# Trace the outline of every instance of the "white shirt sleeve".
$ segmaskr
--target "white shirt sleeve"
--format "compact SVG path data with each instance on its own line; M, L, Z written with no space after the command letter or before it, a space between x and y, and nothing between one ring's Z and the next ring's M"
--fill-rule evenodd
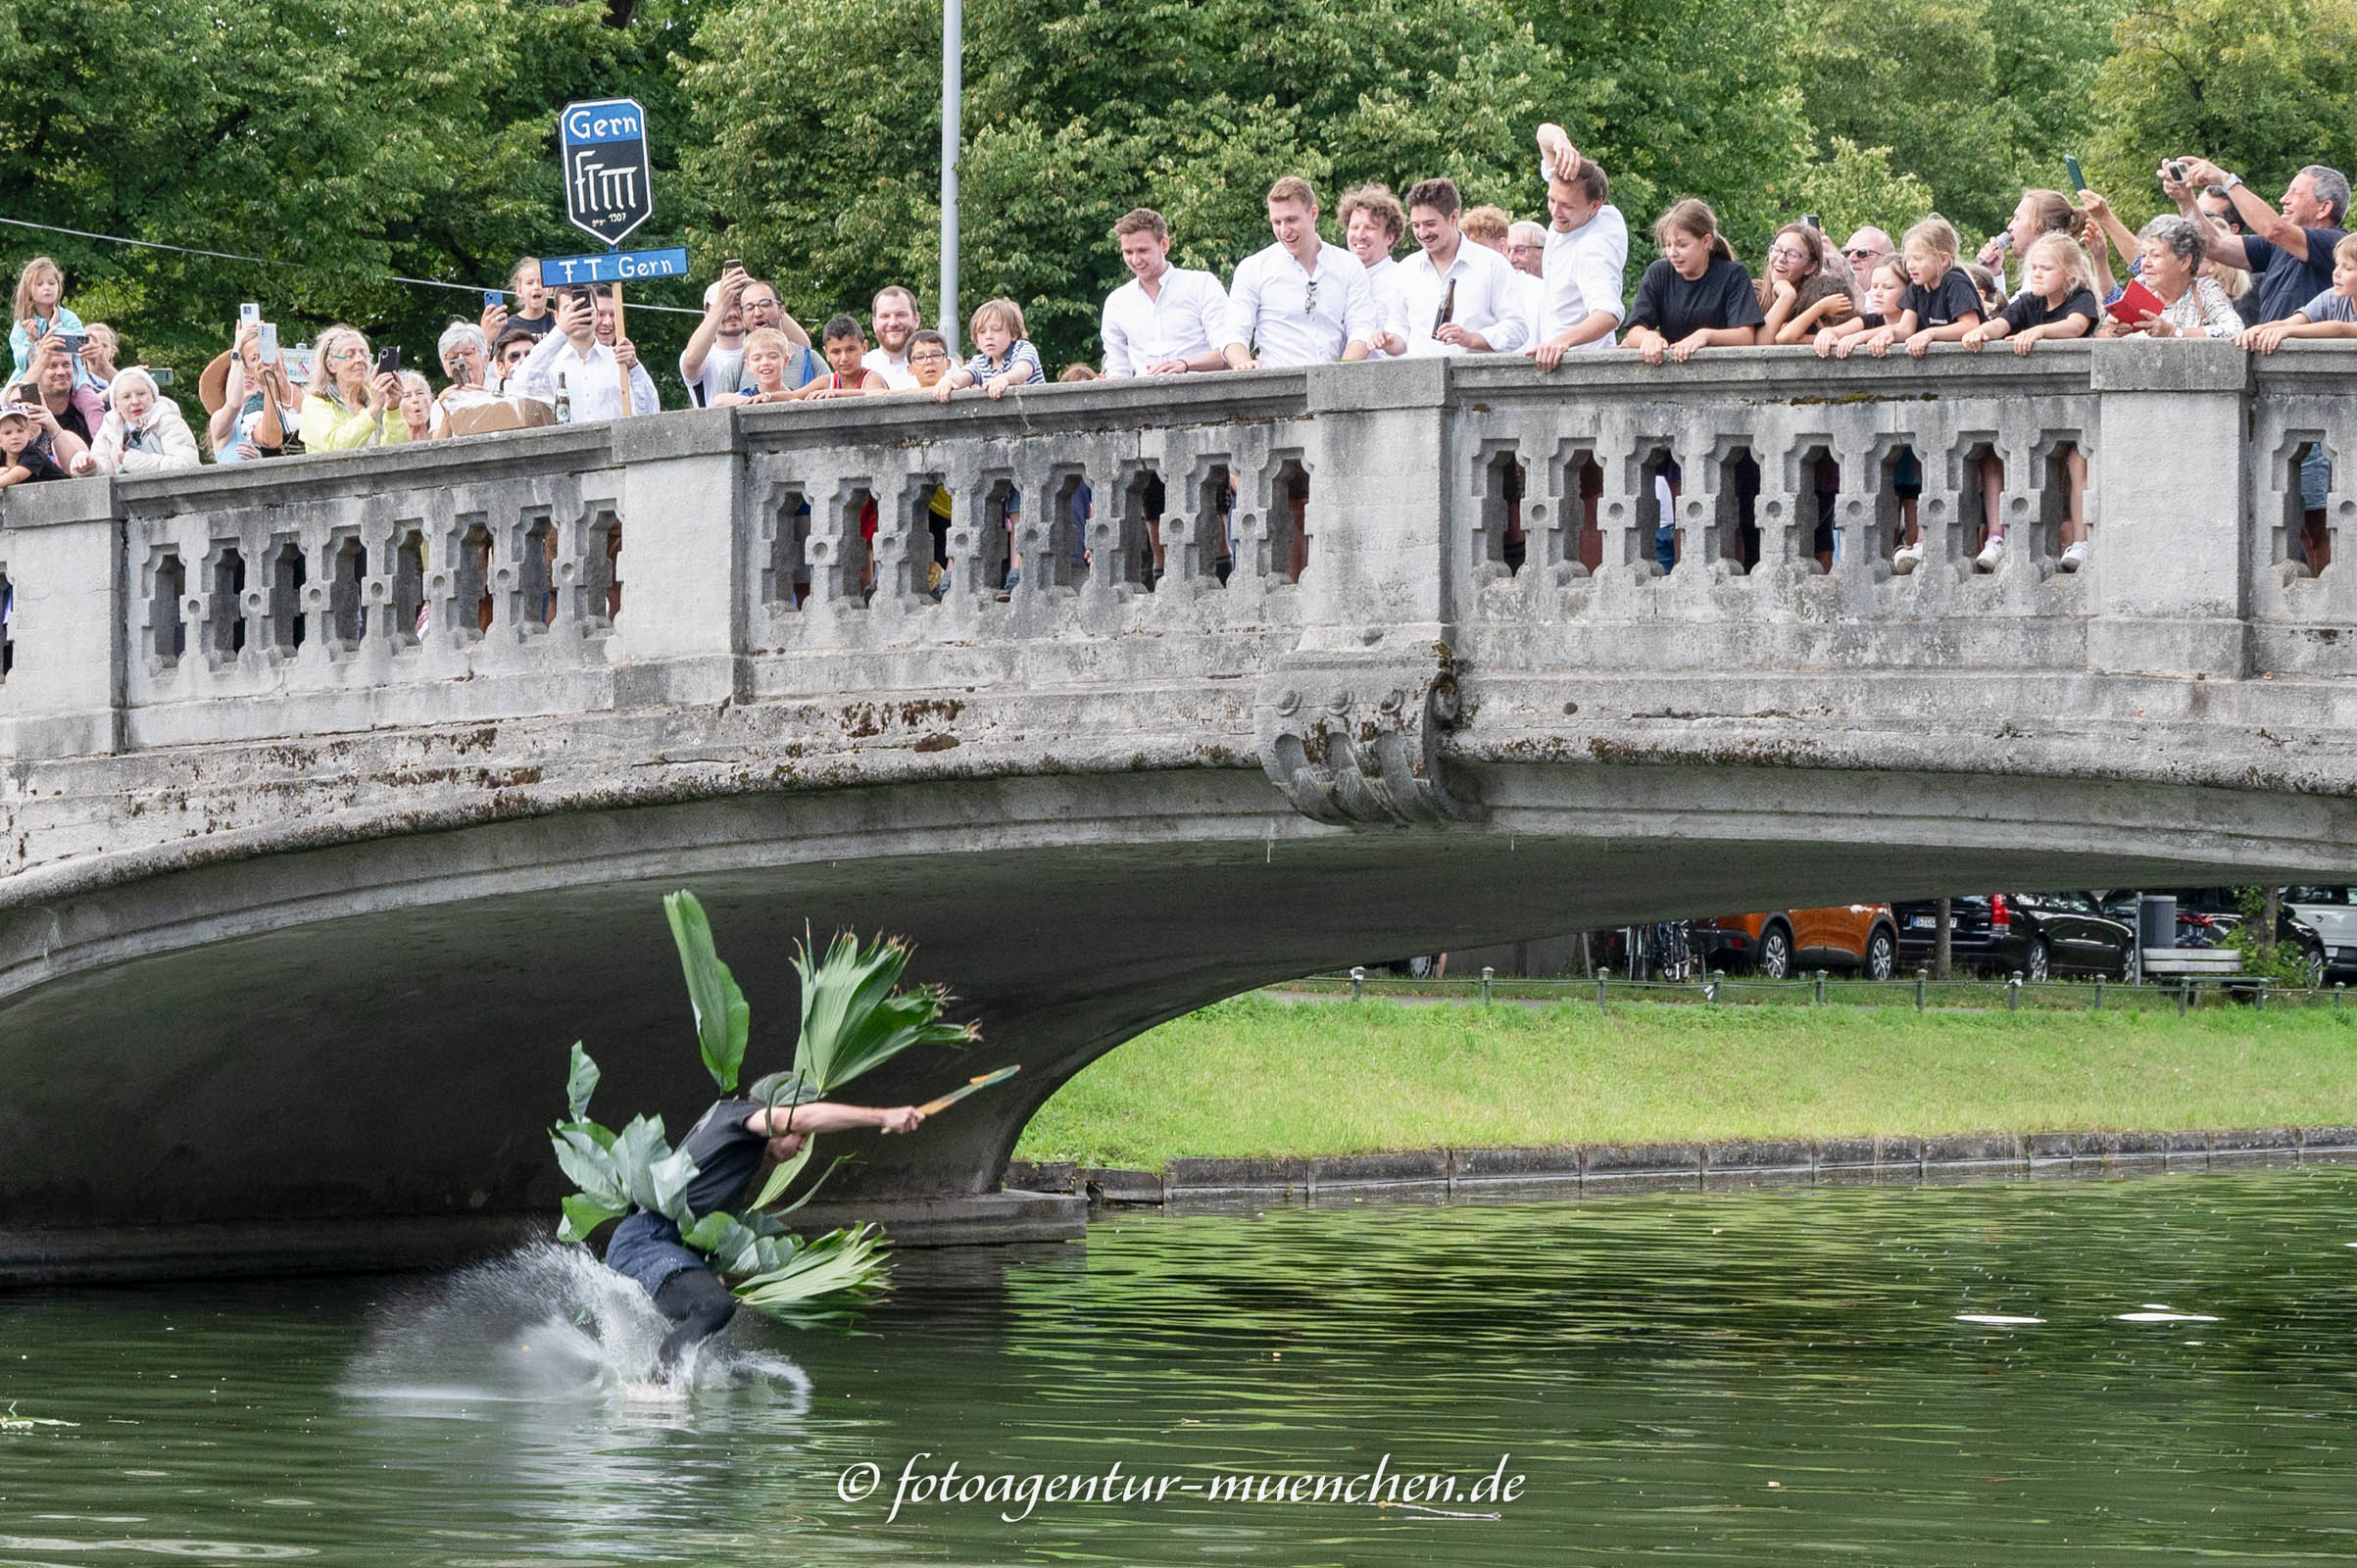
M553 402L555 397L553 370L555 360L569 341L563 334L553 329L543 335L519 368L514 378L523 393L545 402Z
M1261 282L1256 253L1239 263L1232 276L1222 330L1214 337L1213 347L1223 352L1231 345L1244 347L1250 353L1258 311Z
M660 412L661 404L659 392L644 366L641 362L631 367L630 377L632 400L631 413L644 415Z
M1481 331L1491 351L1504 353L1516 351L1527 341L1531 292L1525 285L1539 282L1516 270L1507 262L1501 275L1494 275L1492 288L1493 321Z
M1576 247L1571 256L1572 275L1591 314L1598 310L1609 311L1617 320L1626 320L1627 308L1624 297L1628 237L1625 221L1615 210L1606 208L1595 221L1600 223L1609 220L1611 225L1595 243Z
M1198 317L1198 328L1204 341L1216 349L1220 344L1228 308L1228 296L1213 273L1206 271L1200 274L1200 280L1192 308Z
M1140 373L1132 358L1127 338L1117 319L1116 302L1120 294L1118 289L1107 296L1101 315L1101 338L1103 346L1103 375L1107 378L1126 378Z
M1362 264L1348 252L1330 247L1327 261L1321 264L1321 272L1329 266L1344 280L1345 304L1343 316L1347 342L1354 341L1370 349L1384 322L1370 281Z

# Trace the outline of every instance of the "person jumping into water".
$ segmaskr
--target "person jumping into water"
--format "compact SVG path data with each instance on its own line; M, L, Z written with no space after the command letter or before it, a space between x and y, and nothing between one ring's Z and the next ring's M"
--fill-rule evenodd
M909 1133L926 1118L917 1106L872 1107L822 1102L796 1102L804 1092L786 1073L757 1081L745 1096L713 1102L678 1147L692 1156L698 1171L683 1194L688 1210L697 1215L742 1206L765 1156L781 1163L798 1152L809 1135L872 1127L887 1133ZM641 1208L621 1219L607 1247L605 1265L641 1285L672 1327L660 1346L654 1380L667 1383L688 1350L724 1327L734 1315L737 1301L702 1255L684 1245L678 1227L667 1217Z

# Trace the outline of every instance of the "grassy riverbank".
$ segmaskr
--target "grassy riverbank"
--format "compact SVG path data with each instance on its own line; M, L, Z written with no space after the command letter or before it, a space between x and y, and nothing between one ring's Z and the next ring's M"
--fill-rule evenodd
M1173 1155L1309 1155L1425 1148L2093 1129L2180 1130L2357 1123L2357 1011L2219 1008L2192 1013L1983 1012L1630 1005L1600 1016L1592 1004L1551 1008L1277 1003L1248 996L1170 1023L1102 1058L1064 1087L1026 1128L1017 1158L1157 1167Z

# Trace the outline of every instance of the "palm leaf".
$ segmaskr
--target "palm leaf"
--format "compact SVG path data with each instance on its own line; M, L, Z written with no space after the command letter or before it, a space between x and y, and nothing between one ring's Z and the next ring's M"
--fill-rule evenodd
M733 1292L741 1301L768 1314L796 1322L808 1314L803 1310L816 1304L849 1305L883 1285L887 1277L880 1233L870 1224L832 1232L805 1244L781 1266L742 1281Z
M801 1033L796 1046L796 1072L818 1093L829 1093L875 1068L912 1045L961 1045L977 1037L975 1027L943 1022L938 1015L951 999L941 987L924 987L904 993L894 993L912 951L901 942L880 940L864 947L849 932L837 934L822 958L813 959L811 946L806 939L792 958L802 989Z
M750 1008L729 968L717 958L708 918L693 894L683 891L664 896L664 908L679 954L695 1015L698 1037L705 1064L723 1093L734 1093L750 1029Z

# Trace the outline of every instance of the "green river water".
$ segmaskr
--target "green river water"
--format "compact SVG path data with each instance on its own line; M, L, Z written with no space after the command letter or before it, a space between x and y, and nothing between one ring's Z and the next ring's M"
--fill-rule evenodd
M457 1275L0 1294L0 1564L123 1564L167 1558L404 1564L1556 1563L1649 1558L1700 1563L2057 1564L2357 1561L2357 1168L2319 1167L2098 1181L1644 1195L1567 1202L1357 1206L1101 1219L1082 1247L908 1254L899 1291L850 1334L788 1331L742 1315L678 1399L632 1392L655 1327L641 1297L553 1247ZM1399 1506L1401 1475L1453 1477L1457 1497L1412 1494L1436 1513ZM1052 1478L1094 1494L1045 1501ZM1364 1500L1379 1465L1390 1494Z

